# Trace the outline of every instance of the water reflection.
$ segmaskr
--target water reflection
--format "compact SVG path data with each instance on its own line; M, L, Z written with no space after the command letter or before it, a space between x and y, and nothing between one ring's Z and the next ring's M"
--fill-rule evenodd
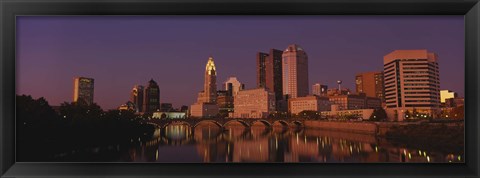
M271 128L266 127L260 123L248 128L238 123L229 123L224 130L212 123L203 123L193 128L185 124L173 124L157 131L157 135L151 140L147 141L136 147L131 149L121 161L144 162L323 162L327 163L342 162L464 162L462 153L446 153L414 149L397 146L373 135L369 135L345 132L329 131L314 129L288 128L278 123Z

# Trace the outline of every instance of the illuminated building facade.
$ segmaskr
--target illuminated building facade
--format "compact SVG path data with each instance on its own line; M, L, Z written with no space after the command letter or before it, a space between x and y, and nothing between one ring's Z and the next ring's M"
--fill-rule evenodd
M74 80L74 87L73 102L77 102L80 100L84 101L87 105L93 104L94 100L94 80L93 78L79 77L75 77Z
M356 85L356 93L365 93L366 95L367 96L372 97L376 97L382 99L383 102L384 98L384 89L383 72L364 72L366 73L361 73L356 75L355 79Z
M234 104L233 102L234 98L233 97L229 91L217 91L217 105L219 108L219 113L223 116L228 116L228 112L229 113L233 112L234 108Z
M143 112L143 108L144 94L144 86L140 85L135 85L132 90L131 92L130 101L134 104L135 110L135 112Z
M282 55L282 66L283 74L282 72L283 90L283 94L288 96L289 98L293 98L307 96L309 92L308 75L308 57L305 51L299 46L294 44L288 46L285 50Z
M322 111L326 111L330 110L330 103L329 98L325 97L322 97L314 95L313 96L299 97L290 99L289 102L289 109L291 114L297 114L303 111L314 111L318 112Z
M440 85L438 61L438 56L434 53L429 52L426 50L396 50L384 56L385 100L386 100L387 114L395 120L400 121L404 120L407 111L411 113L415 110L416 112L428 115L435 119L440 112Z
M243 90L238 93L234 98L234 109L233 118L267 118L270 113L275 111L275 98L274 93L270 92L264 88L256 88L258 89Z
M372 97L368 97L364 94L357 94L359 95L353 94L349 94L351 95L341 95L329 96L329 100L332 105L336 105L338 106L338 110L346 110L367 109L371 109L380 108L382 107L382 103L380 98Z
M144 102L143 107L144 111L142 112L151 113L152 113L159 110L160 108L160 93L158 84L152 79L148 82L148 84L144 91Z
M228 80L224 82L225 86L225 90L231 92L231 96L235 96L239 91L243 90L245 86L240 82L239 81L236 77L229 77L229 79Z
M440 90L440 101L441 103L445 103L446 101L446 99L456 98L457 97L457 93L453 92L454 91L444 90Z

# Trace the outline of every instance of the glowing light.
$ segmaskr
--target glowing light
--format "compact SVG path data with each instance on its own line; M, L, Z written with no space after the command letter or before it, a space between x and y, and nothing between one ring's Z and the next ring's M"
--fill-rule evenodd
M459 161L461 160L461 156L460 155L457 157Z
M408 153L408 154L409 159L413 158L412 157L411 153Z
M427 161L430 162L430 158L431 157L427 156Z

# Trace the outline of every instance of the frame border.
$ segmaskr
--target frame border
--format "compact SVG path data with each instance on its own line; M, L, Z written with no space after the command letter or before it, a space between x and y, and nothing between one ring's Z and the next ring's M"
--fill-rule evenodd
M137 177L141 176L172 177L270 177L279 176L294 177L298 176L313 177L371 177L375 176L408 177L479 177L479 130L480 126L478 120L480 113L478 109L480 98L478 94L480 77L479 69L480 49L480 5L479 0L359 0L302 0L294 2L287 0L232 0L227 2L220 0L209 0L205 1L191 0L106 0L100 1L82 0L0 0L0 33L1 37L0 52L1 57L0 66L0 177L44 176L48 177L59 176L108 176ZM380 163L358 164L345 163L337 164L275 163L245 163L223 164L186 163L164 164L136 163L15 163L15 156L15 49L15 16L20 15L181 15L187 15L368 15L465 15L465 103L466 118L465 153L468 157L463 164L398 164Z

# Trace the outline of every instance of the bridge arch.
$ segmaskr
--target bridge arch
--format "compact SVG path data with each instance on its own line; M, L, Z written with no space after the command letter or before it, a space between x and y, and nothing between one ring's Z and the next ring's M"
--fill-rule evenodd
M166 128L168 126L174 124L184 124L189 126L190 128L191 124L185 121L174 121L172 122L167 122L164 126L163 124L162 128Z
M287 121L283 120L276 120L271 124L274 125L276 124L274 123L280 123L282 126L287 127L289 126L289 123Z
M222 127L228 126L226 125L233 122L237 122L241 124L246 127L250 127L250 126L246 121L238 119L234 119L236 120L230 120L224 123Z
M302 121L294 120L296 121L292 121L291 124L295 126L303 127L304 126Z
M259 122L263 124L268 127L271 127L273 124L266 120L262 120L264 119L260 120L256 120L251 123L252 127L255 123Z
M202 120L200 121L193 126L193 128L194 128L203 123L212 123L216 125L220 128L224 127L223 126L222 124L214 120Z

